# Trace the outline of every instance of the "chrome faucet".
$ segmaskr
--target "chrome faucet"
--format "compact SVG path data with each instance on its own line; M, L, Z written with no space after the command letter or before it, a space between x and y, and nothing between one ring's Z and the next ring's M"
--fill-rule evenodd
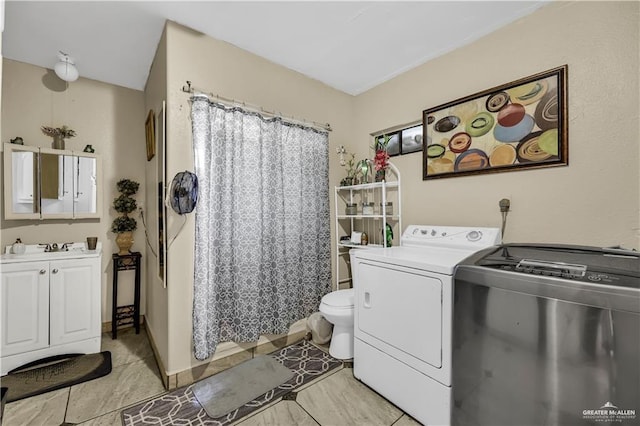
M39 246L42 247L44 246L44 252L47 253L52 252L67 251L69 250L69 246L70 246L74 243L64 243L60 248L57 243L49 244L51 243L40 243Z

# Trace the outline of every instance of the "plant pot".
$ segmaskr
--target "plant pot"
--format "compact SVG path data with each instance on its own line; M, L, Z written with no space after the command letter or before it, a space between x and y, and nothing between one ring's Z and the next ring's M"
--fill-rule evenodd
M343 178L342 183L341 181L341 186L349 186L353 185L353 177L347 177Z
M62 135L56 135L54 136L53 137L53 141L52 148L55 149L64 150L65 148L65 141Z
M376 171L375 178L375 182L381 182L385 180L385 169L381 169L381 170Z
M125 255L130 254L130 250L134 242L133 235L133 231L128 231L126 232L118 233L116 239L116 244L120 250L118 254L121 255Z

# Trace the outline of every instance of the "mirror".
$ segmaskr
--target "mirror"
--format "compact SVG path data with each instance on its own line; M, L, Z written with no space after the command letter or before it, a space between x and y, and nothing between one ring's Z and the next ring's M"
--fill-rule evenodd
M97 193L98 179L98 172L97 161L96 157L79 156L73 157L74 207L74 215L77 217L90 215L94 215L98 213L98 197Z
M11 203L5 201L5 219L52 219L97 218L101 217L99 185L100 162L98 156L94 154L19 146L5 143L5 175L5 200L11 200Z
M166 195L166 142L166 101L163 101L157 118L158 140L157 171L158 193L158 257L158 275L165 289L167 286L167 256L168 250L166 234L167 224L167 208L165 203Z
M74 185L73 179L74 175L73 170L73 156L48 152L41 148L40 157L40 197L41 211L42 215L47 215L52 218L73 218L73 211L74 205L73 201Z
M10 207L10 211L25 217L39 217L37 198L37 185L38 153L26 147L16 147L16 149L9 150L5 149L5 206ZM9 185L10 181L14 184ZM11 200L10 204L7 200ZM6 190L8 186L9 191Z

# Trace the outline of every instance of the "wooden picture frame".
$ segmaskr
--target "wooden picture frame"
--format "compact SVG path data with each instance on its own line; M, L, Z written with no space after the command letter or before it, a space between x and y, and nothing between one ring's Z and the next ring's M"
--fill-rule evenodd
M568 165L567 65L549 70L431 108L423 110L423 180L488 173Z
M145 123L146 143L147 161L150 161L155 155L156 146L155 137L155 118L154 111L150 109Z

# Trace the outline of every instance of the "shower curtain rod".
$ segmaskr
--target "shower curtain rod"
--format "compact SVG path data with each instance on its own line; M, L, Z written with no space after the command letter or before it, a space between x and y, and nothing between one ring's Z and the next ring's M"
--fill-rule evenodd
M242 106L243 108L251 110L258 113L271 116L284 118L297 124L314 127L330 132L333 131L329 123L324 124L313 121L302 120L292 116L287 116L277 112L268 111L259 106L254 105L223 97L214 94L210 92L207 92L192 85L191 81L186 81L187 84L182 86L182 91L194 95L202 94L207 96L210 98L214 98L220 102L230 104L234 106Z

